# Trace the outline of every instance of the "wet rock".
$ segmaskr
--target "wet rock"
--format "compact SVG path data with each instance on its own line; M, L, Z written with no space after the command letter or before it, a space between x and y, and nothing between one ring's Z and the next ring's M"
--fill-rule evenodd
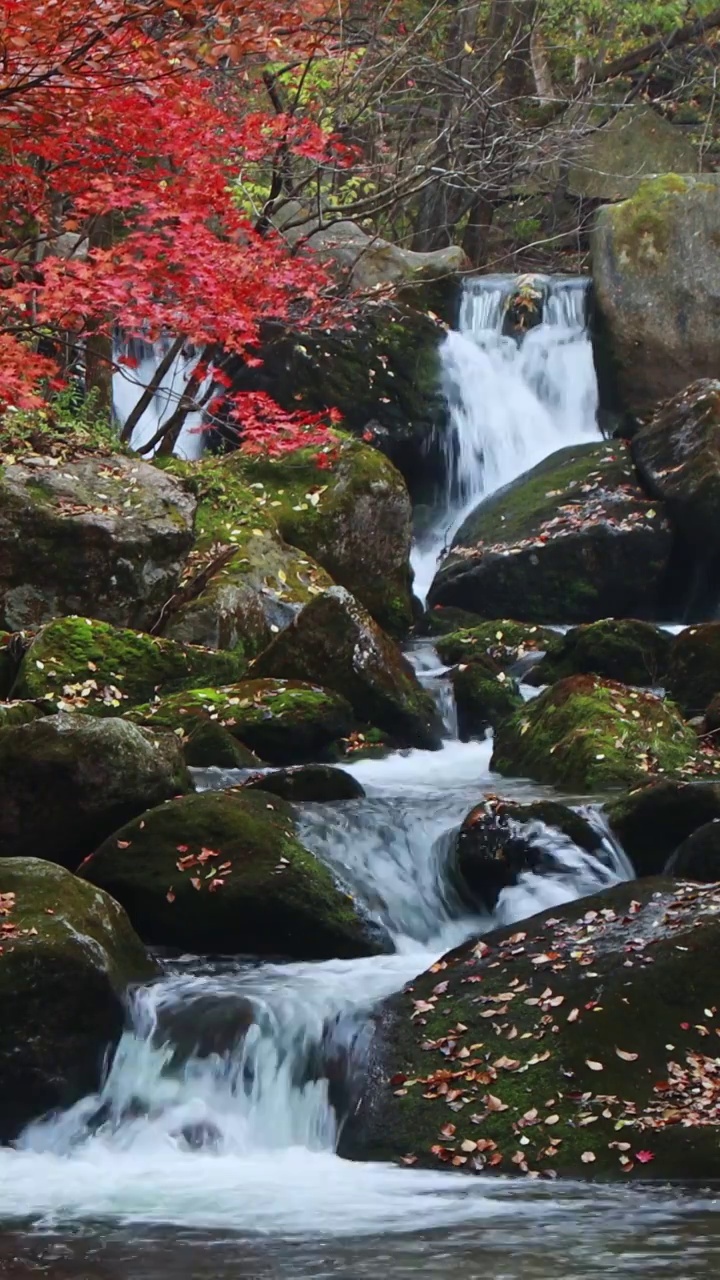
M480 616L467 610L451 607L436 606L425 612L415 625L415 631L416 635L432 637L448 635L464 628L473 628L481 622Z
M720 688L720 622L702 624L689 627L676 636L671 645L667 678L668 693L688 715L703 713Z
M549 684L573 674L593 674L637 686L663 686L672 642L667 633L648 623L635 620L606 619L570 630L561 640L552 654L545 657L533 669L528 682L535 684Z
M60 615L83 614L122 626L149 627L177 585L192 542L196 500L171 476L133 457L92 457L52 466L47 458L28 458L0 471L0 624L12 631L31 629Z
M344 697L352 705L358 720L376 725L392 736L400 746L435 749L441 745L442 725L434 701L421 687L413 669L397 647L345 588L333 587L306 606L289 628L279 635L253 664L252 674L310 681L321 681Z
M119 628L87 618L71 617L57 620L40 629L25 653L12 691L15 698L45 699L59 710L80 710L93 715L114 716L128 705L146 702L158 692L196 687L200 681L222 685L230 683L243 675L246 663L242 652L220 653L195 646L186 646L148 634Z
M500 619L489 621L453 631L437 640L436 647L441 660L447 664L469 661L477 655L485 655L494 661L505 672L530 655L545 653L552 655L561 648L562 636L546 627ZM447 609L447 613L458 611Z
M661 510L640 491L622 445L596 444L561 450L496 494L482 501L461 527L434 580L429 595L430 604L459 606L493 618L513 616L520 621L578 623L614 616L658 617L669 606L666 597L672 534Z
M597 853L601 843L600 837L587 820L570 808L553 801L540 801L529 804L518 804L495 797L488 797L473 808L463 821L455 846L454 861L461 893L476 907L492 913L503 889L515 885L522 874L528 872L557 871L557 861L552 855L546 840L537 838L539 834L547 836L547 827L557 831L588 853Z
M715 818L713 821L697 829L681 844L668 861L666 873L691 881L713 883L720 881L720 818Z
M720 783L712 781L682 782L659 778L614 800L607 808L606 814L610 827L630 859L638 876L658 875L663 872L672 854L699 828L720 819Z
M490 658L480 654L476 658L454 668L450 675L457 711L459 736L462 742L483 734L490 727L494 727L503 719L517 711L523 705L516 681L506 676Z
M243 790L268 792L294 803L356 800L365 797L365 790L349 773L329 765L302 765L281 770L269 771L254 775L243 783Z
M405 636L413 620L409 558L412 532L412 507L403 476L379 450L347 437L339 439L337 451L328 455L331 463L320 471L315 450L303 450L275 459L265 456L241 463L250 479L261 486L273 508L280 532L287 542L311 555L331 576L334 581L350 590L382 627L394 636Z
M349 896L336 885L328 869L296 839L291 809L281 800L264 792L205 793L182 798L154 809L114 833L80 868L80 875L103 888L125 906L136 929L147 942L198 952L288 956L294 959L322 959L370 955L384 949L370 925L362 919Z
M68 1107L100 1086L106 1050L119 1040L126 1019L123 1000L128 985L151 980L159 970L134 933L123 909L110 896L79 880L60 867L33 857L4 859L0 865L0 933L2 940L0 963L0 1016L4 1033L0 1039L0 1143L11 1142L28 1122L48 1111Z
M720 214L720 183L717 175L680 176L672 173L643 182L629 200L600 209L592 239L592 270L595 294L623 403L640 417L699 378L711 378L717 376L717 353L720 346L720 286L715 268L717 249L715 237Z
M98 720L80 715L63 713L0 729L0 858L43 855L46 859L73 868L115 828L152 806L191 789L191 783L184 765L179 743L173 735L149 731L119 719Z
M545 280L542 276L531 275L518 278L516 287L506 300L503 311L502 331L504 335L520 341L528 331L542 323L546 295Z
M48 707L45 713L40 706L28 701L14 700L0 703L0 729L31 722L40 718L52 709Z
M609 1179L716 1178L720 1173L720 1150L717 1143L717 1067L705 1012L720 958L720 894L718 888L654 880L624 884L551 910L468 943L445 957L384 1006L379 1018L365 1095L341 1134L340 1154L362 1160L391 1160L437 1169ZM456 1111L447 1104L456 1100L464 1104Z
M183 746L183 755L188 766L198 768L209 768L214 767L232 769L256 768L262 766L262 761L227 730L213 720L199 720L193 725Z
M672 705L649 693L632 690L621 684L586 675L562 679L497 727L491 767L504 775L525 776L571 790L595 792L611 787L630 786L658 772L671 773L692 764L697 743L695 733L684 723Z
M200 723L211 722L226 730L262 759L277 765L293 764L326 755L335 742L349 734L354 728L355 718L350 704L335 691L296 680L268 679L249 679L221 689L203 688L162 697L153 703L132 709L126 715L139 723L170 729L175 733L190 734Z
M714 735L715 740L720 732L720 694L716 694L710 702L705 712L700 728L702 734Z
M661 407L649 423L634 436L631 446L634 461L645 487L663 501L669 517L680 531L686 543L701 561L712 563L720 554L720 380L703 379L686 388Z

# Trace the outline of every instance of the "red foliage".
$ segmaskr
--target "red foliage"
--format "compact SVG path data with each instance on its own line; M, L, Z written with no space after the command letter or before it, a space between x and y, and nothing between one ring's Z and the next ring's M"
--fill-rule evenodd
M334 141L309 121L238 109L239 93L220 95L213 69L222 59L224 80L251 82L262 69L260 58L298 56L318 41L312 21L322 13L324 1L257 0L0 0L3 54L0 83L0 405L37 405L56 366L36 351L41 338L73 342L88 335L110 335L119 323L126 332L153 339L161 333L180 333L191 343L249 356L263 319L322 319L330 284L316 263L290 256L279 237L259 233L240 209L230 186L247 165L272 156L279 145L319 162L337 160ZM320 442L322 422L299 415L280 415L267 398L242 412L243 427L276 451L303 434L301 443Z

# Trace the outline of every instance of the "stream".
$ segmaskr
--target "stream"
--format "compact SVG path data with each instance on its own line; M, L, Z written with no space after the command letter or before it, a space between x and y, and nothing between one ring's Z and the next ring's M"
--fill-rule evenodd
M313 1280L412 1276L504 1280L588 1280L593 1277L711 1280L720 1266L720 1204L712 1188L536 1182L348 1162L335 1155L339 1128L362 1073L376 1005L464 939L630 877L631 866L604 826L601 807L589 797L570 797L604 836L596 857L538 822L534 836L552 858L552 868L503 891L493 915L468 917L454 891L447 866L454 833L471 806L491 792L526 801L554 793L548 788L490 773L491 740L458 742L450 686L432 646L422 641L407 654L441 708L448 735L440 752L407 751L346 766L366 790L362 800L298 807L299 836L392 936L394 953L357 960L296 963L168 955L163 979L134 993L127 1028L100 1094L28 1127L14 1148L0 1149L0 1276L80 1279ZM500 334L502 303L511 282L489 277L466 287L460 332L449 335L443 357L452 416L446 482L435 521L414 552L418 589L426 592L441 550L474 502L559 447L596 436L597 391L584 319L584 282L553 282L544 322L519 348ZM198 788L228 788L242 776L236 771L195 771Z

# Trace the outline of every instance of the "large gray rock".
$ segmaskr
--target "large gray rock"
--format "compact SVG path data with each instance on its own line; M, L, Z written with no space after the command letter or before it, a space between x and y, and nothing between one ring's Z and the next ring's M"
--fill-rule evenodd
M717 270L717 249L720 232L720 174L682 177L672 174L643 182L630 200L600 209L592 239L592 270L597 304L610 357L614 365L620 399L631 412L643 416L696 379L716 376L720 359L720 276Z
M466 255L460 246L453 245L432 252L420 253L402 248L378 236L370 235L349 219L338 221L326 229L314 229L311 220L298 224L296 215L294 227L287 218L284 236L295 246L302 242L304 250L320 257L343 282L349 282L352 288L365 291L385 285L405 285L431 281L460 273L469 266Z
M593 127L604 110L595 106L589 109L575 106L570 111L575 120L568 119L568 112L563 117L563 124L584 125L589 129L587 135L576 149L566 178L570 194L606 201L616 201L630 197L643 179L671 172L678 173L691 173L697 165L697 156L694 146L681 130L651 108L637 106L624 108L598 127Z
M192 788L184 763L178 738L172 734L153 731L119 719L97 719L78 714L62 713L26 723L0 729L0 858L37 855L73 868L111 831L145 810Z
M12 631L35 627L59 615L80 614L121 625L148 629L179 580L185 558L192 545L196 500L172 477L137 459L115 455L59 463L44 457L30 457L0 470L0 625Z
M68 1107L100 1086L106 1052L119 1040L125 1020L124 997L128 986L150 980L159 972L132 929L124 910L107 894L77 878L59 866L33 857L6 859L0 863L0 1025L0 1144L12 1141L27 1123L48 1111Z

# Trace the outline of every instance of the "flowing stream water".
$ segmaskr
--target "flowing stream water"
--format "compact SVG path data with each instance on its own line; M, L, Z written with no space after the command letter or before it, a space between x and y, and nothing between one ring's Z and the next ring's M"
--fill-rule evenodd
M711 1190L544 1184L342 1161L334 1151L353 1082L361 1076L374 1007L462 939L629 877L630 864L607 832L598 807L584 807L604 839L596 857L538 823L533 836L551 857L552 867L503 891L494 915L468 917L454 890L448 866L453 837L466 812L488 792L528 799L551 793L547 788L490 773L491 741L458 742L451 689L432 647L423 642L408 652L421 679L436 695L448 733L440 752L409 751L349 766L366 791L364 800L298 807L299 835L393 938L394 953L366 959L317 963L258 963L252 957L210 960L184 955L167 960L164 978L134 994L127 1028L100 1093L29 1127L14 1147L0 1150L0 1274L24 1278L37 1271L70 1278L302 1280L411 1276L549 1280L561 1270L567 1280L605 1276L709 1280L720 1262L717 1204ZM497 333L506 282L490 280L466 288L462 332L448 336L443 359L453 410L445 504L431 546L417 554L429 561L470 504L566 442L593 437L596 389L582 317L583 282L552 283L545 323L512 353ZM221 789L239 780L234 771L209 770L196 774L198 787Z

